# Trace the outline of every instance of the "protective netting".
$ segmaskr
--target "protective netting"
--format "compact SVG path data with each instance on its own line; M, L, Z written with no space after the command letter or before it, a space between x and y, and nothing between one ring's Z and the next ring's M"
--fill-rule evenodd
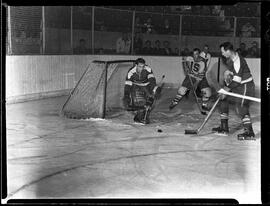
M42 6L11 6L10 9L10 28L11 42L9 42L11 48L10 53L15 54L40 54L41 48L41 33L42 11Z
M128 71L133 65L133 60L127 61L118 62L116 61L112 62L108 62L94 61L89 65L68 98L62 109L61 114L69 118L82 119L93 117L94 118L104 118L107 111L120 111L123 107L122 100L124 93L124 89L125 79ZM107 74L107 80L105 83L106 76Z

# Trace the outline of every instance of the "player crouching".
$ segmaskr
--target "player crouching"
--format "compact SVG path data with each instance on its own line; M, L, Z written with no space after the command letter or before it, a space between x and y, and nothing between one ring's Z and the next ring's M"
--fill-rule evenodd
M193 57L189 56L183 61L183 68L186 74L186 76L181 86L179 87L176 95L169 106L170 110L174 108L179 102L182 98L183 96L188 95L189 91L191 90L195 90L197 94L201 92L202 100L202 109L207 111L210 109L208 105L208 102L211 95L211 89L209 85L205 76L207 69L206 60L200 56L200 50L196 47L193 51ZM197 87L193 89L193 85L197 85Z
M123 103L125 107L128 111L135 111L134 121L139 122L145 124L149 124L150 122L149 116L152 109L152 106L157 95L159 95L162 89L156 85L156 79L151 68L145 64L145 60L142 58L138 58L135 62L135 66L130 69L127 74L125 83Z

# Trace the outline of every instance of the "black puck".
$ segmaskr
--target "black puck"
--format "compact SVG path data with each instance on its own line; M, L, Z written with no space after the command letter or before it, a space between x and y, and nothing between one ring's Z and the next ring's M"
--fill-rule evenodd
M160 129L157 130L158 132L162 132L162 130Z

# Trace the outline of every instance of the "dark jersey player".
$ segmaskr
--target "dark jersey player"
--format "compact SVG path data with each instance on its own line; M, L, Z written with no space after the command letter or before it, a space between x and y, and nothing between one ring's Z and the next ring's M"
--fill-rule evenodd
M135 122L140 122L146 124L150 123L149 116L156 95L160 93L160 88L156 84L156 79L151 68L145 64L145 60L143 58L139 58L135 61L135 65L128 71L125 82L124 93L124 97L123 101L125 106L127 110L132 110L136 112L134 119Z
M223 56L227 58L227 69L224 73L224 87L218 86L217 92L222 94L224 90L243 95L250 96L254 96L255 90L255 85L249 68L245 59L238 53L234 51L233 46L230 42L226 42L220 45L220 49ZM250 102L249 100L233 97L222 95L222 99L220 102L220 113L221 123L220 127L214 128L212 130L220 134L228 134L229 130L228 125L229 101L235 104L237 114L241 117L244 129L244 133L238 134L238 140L246 140L253 139L255 135L253 131L249 110L249 106Z
M211 89L209 85L205 76L207 69L207 67L206 60L200 56L200 50L196 47L193 51L193 56L188 56L187 58L183 60L183 65L186 76L182 84L178 89L177 93L175 97L172 101L169 107L169 109L173 109L179 102L182 98L183 96L188 95L188 92L193 89L190 80L190 78L194 85L197 85L197 90L201 93L202 99L202 108L205 110L209 110L208 101L211 95Z

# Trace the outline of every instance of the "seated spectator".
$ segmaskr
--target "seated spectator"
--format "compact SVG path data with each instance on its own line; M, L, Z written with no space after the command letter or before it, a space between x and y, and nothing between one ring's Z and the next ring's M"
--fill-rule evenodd
M172 34L172 31L169 20L166 18L164 21L164 23L160 30L160 33L163 34Z
M105 49L101 48L100 47L99 52L98 54L102 54L100 55L104 54L104 50Z
M191 14L192 12L192 7L187 5L188 6L180 6L180 13L183 14Z
M163 43L164 49L163 47L164 53L164 55L172 55L172 51L171 50L169 41L164 41Z
M246 44L245 43L241 43L240 46L241 47L236 50L242 57L246 57L248 53L248 51L246 49Z
M98 21L99 20L95 20L95 30L98 31L107 31L107 28L106 28L104 20Z
M116 53L121 54L130 54L131 44L131 40L128 36L128 33L124 32L122 33L122 37L118 38L116 42Z
M142 54L144 54L148 55L153 54L153 48L151 46L151 42L152 41L148 40L145 42L145 46L142 50Z
M175 48L173 55L175 56L179 56L179 49L177 48Z
M202 6L201 10L201 14L204 15L210 15L211 13L211 11L209 6Z
M207 68L209 68L209 67L211 60L211 55L209 51L209 47L206 43L206 45L204 45L203 49L200 54L200 56L204 58L206 61Z
M231 25L230 19L224 19L224 20L220 26L221 29L227 31L231 31L233 29Z
M155 33L154 27L152 23L152 19L153 18L149 17L146 22L145 22L143 26L144 26L143 29L143 33L152 34L150 33Z
M80 39L79 44L80 45L75 48L74 49L73 53L76 54L90 54L90 52L91 54L90 49L86 48L86 43L85 39Z
M221 12L222 12L221 5L215 5L214 7L213 5L212 14L212 15L216 16L220 16Z
M143 42L141 35L141 33L135 33L134 40L134 53L136 54L140 54L142 52Z
M254 58L259 58L260 56L260 49L258 47L258 43L255 41L252 42L252 47L248 49L248 52L247 57Z
M137 33L141 33L144 25L141 23L141 21L140 17L136 17L135 22L134 32Z
M181 56L186 57L191 55L191 53L188 48L183 48L185 49L181 52Z
M159 40L156 40L155 43L155 48L153 50L153 54L158 55L164 55L164 51L161 47L160 48L161 44Z
M247 22L246 25L245 23L241 29L241 36L244 37L250 37L254 36L254 34L256 31L256 29L252 26L250 22Z

